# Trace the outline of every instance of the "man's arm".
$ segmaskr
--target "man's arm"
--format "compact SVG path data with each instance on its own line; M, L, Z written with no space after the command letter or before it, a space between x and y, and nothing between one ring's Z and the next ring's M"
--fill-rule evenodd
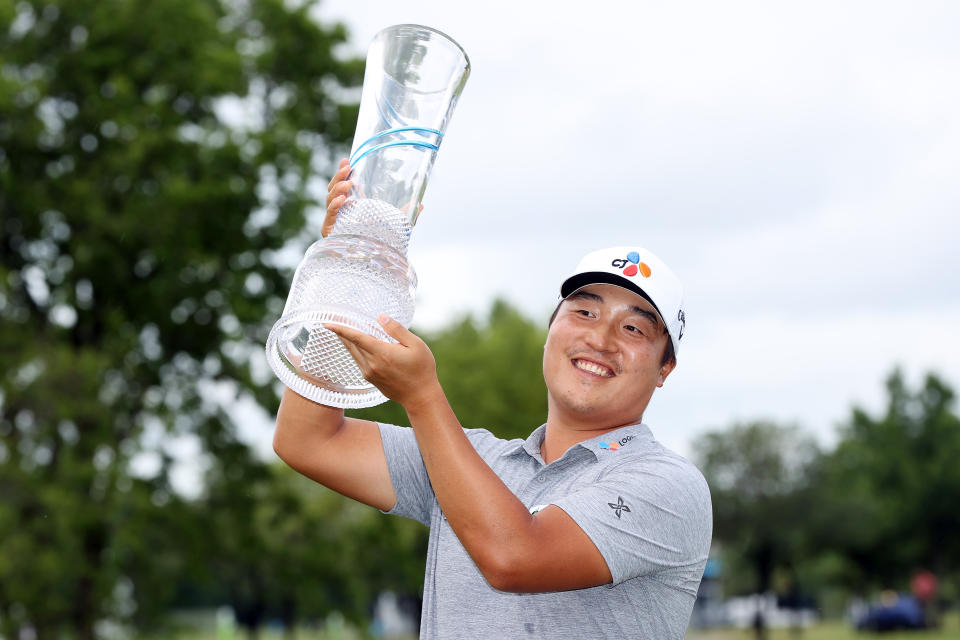
M587 534L560 508L551 505L533 516L475 451L448 403L437 379L434 360L427 345L395 321L384 317L380 323L399 344L389 344L348 328L331 326L354 357L365 377L390 398L404 406L411 421L435 495L450 525L490 585L503 591L534 592L576 589L611 583L612 575L602 555Z
M357 360L366 378L407 409L434 492L447 519L489 583L500 590L533 592L580 588L609 583L612 575L595 545L570 516L553 505L532 516L473 449L440 389L432 356L425 344L394 321L386 329L418 349L404 353L420 359L413 367L421 376L410 375L409 366L379 365L385 376L375 376L354 342L358 341L378 351L383 343L360 333L343 342ZM390 478L379 430L374 423L343 417L343 411L309 402L288 389L280 408L273 448L294 469L342 494L387 511L398 500ZM322 235L328 235L349 192L349 164L344 158L329 184ZM420 391L424 401L405 400L407 393L394 393L398 380L402 389ZM342 338L351 333L349 329L331 326Z
M304 475L344 495L383 510L388 510L393 507L397 499L389 474L379 431L375 423L344 417L343 410L314 403L287 389L284 394L279 411L273 444L275 452L290 466ZM350 171L348 160L343 158L329 184L326 215L320 234L325 237L331 232L339 210L346 199L352 184L348 179Z
M390 510L398 501L389 473L379 430L374 422L344 417L343 410L314 403L287 389L284 394L277 417L277 424L273 442L275 453L293 469L341 494L382 510Z

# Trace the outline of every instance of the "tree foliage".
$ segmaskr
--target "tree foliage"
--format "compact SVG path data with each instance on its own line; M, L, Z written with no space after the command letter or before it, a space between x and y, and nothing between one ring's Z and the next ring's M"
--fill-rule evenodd
M722 544L724 550L751 568L752 580L738 586L746 591L763 592L770 590L774 571L779 567L789 566L798 561L804 529L802 515L812 507L809 500L809 470L819 454L814 442L797 427L783 426L768 422L754 422L734 425L726 430L708 433L694 443L694 457L710 485L714 508L714 539Z
M164 583L190 563L169 548L201 533L184 531L192 519L175 515L184 503L170 488L168 439L197 438L216 464L235 463L236 429L211 392L215 383L254 396L267 408L277 405L270 379L251 368L273 319L279 315L291 276L276 254L302 233L311 204L310 180L329 160L330 151L352 133L356 107L337 98L361 79L362 63L336 60L332 50L346 39L342 26L322 27L308 17L311 2L295 7L280 0L26 0L0 3L0 391L0 633L11 638L28 625L43 639L67 632L90 639L103 618L146 622L164 601ZM243 476L231 478L235 495L242 495ZM257 468L252 462L238 467L245 474Z
M943 577L960 570L960 516L955 501L960 492L960 420L954 410L955 394L941 379L930 373L917 390L909 389L900 370L893 372L887 382L887 406L880 416L872 416L860 408L854 409L848 422L841 427L839 446L822 461L818 481L822 508L811 524L818 545L835 551L846 559L845 570L836 577L851 587L861 589L873 586L902 589L913 572L924 567Z
M960 421L954 409L955 394L941 378L929 373L918 389L910 389L900 371L893 371L887 382L887 405L877 417L858 407L840 428L835 448L822 452L799 429L760 422L734 425L701 438L694 445L695 456L710 485L714 503L715 539L727 560L727 585L739 593L776 589L776 577L786 575L794 584L799 579L805 590L835 591L839 589L865 594L877 588L907 589L911 575L924 568L937 574L948 591L957 589L952 578L960 568L960 520L955 503L960 491Z

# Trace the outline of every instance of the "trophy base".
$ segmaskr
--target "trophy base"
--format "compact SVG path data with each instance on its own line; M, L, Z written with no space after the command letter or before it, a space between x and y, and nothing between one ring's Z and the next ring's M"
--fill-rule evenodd
M356 313L347 309L327 308L284 317L273 328L267 342L267 360L274 372L283 383L301 396L324 405L342 408L360 408L378 405L388 400L383 394L363 378L361 371L336 334L325 328L325 324L341 325L362 331L380 340L394 342L382 329L376 321L357 317Z
M386 313L405 326L409 326L413 313L416 276L403 255L387 245L367 237L352 235L342 235L319 241L309 248L295 275L284 313L270 332L266 345L267 360L273 371L284 384L302 396L324 405L342 408L359 408L377 405L388 400L366 379L336 334L324 328L324 324L341 325L361 331L383 341L395 342L376 321L379 314Z

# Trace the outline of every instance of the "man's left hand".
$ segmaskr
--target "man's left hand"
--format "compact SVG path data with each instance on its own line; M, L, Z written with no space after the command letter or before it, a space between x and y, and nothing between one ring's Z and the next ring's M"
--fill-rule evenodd
M367 381L374 385L386 396L408 409L422 402L430 402L438 391L442 394L437 377L435 360L428 346L418 337L389 316L383 314L377 319L388 335L397 340L397 344L381 341L360 331L339 325L323 325L328 329L338 335L347 350L353 357Z

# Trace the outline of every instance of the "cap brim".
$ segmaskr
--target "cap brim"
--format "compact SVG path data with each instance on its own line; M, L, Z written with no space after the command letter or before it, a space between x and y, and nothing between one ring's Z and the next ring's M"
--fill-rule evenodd
M587 272L574 275L563 282L561 286L561 297L565 299L583 287L593 284L608 284L621 287L639 295L652 305L664 326L667 327L662 314L657 306L646 292L633 282L621 276L605 272Z

